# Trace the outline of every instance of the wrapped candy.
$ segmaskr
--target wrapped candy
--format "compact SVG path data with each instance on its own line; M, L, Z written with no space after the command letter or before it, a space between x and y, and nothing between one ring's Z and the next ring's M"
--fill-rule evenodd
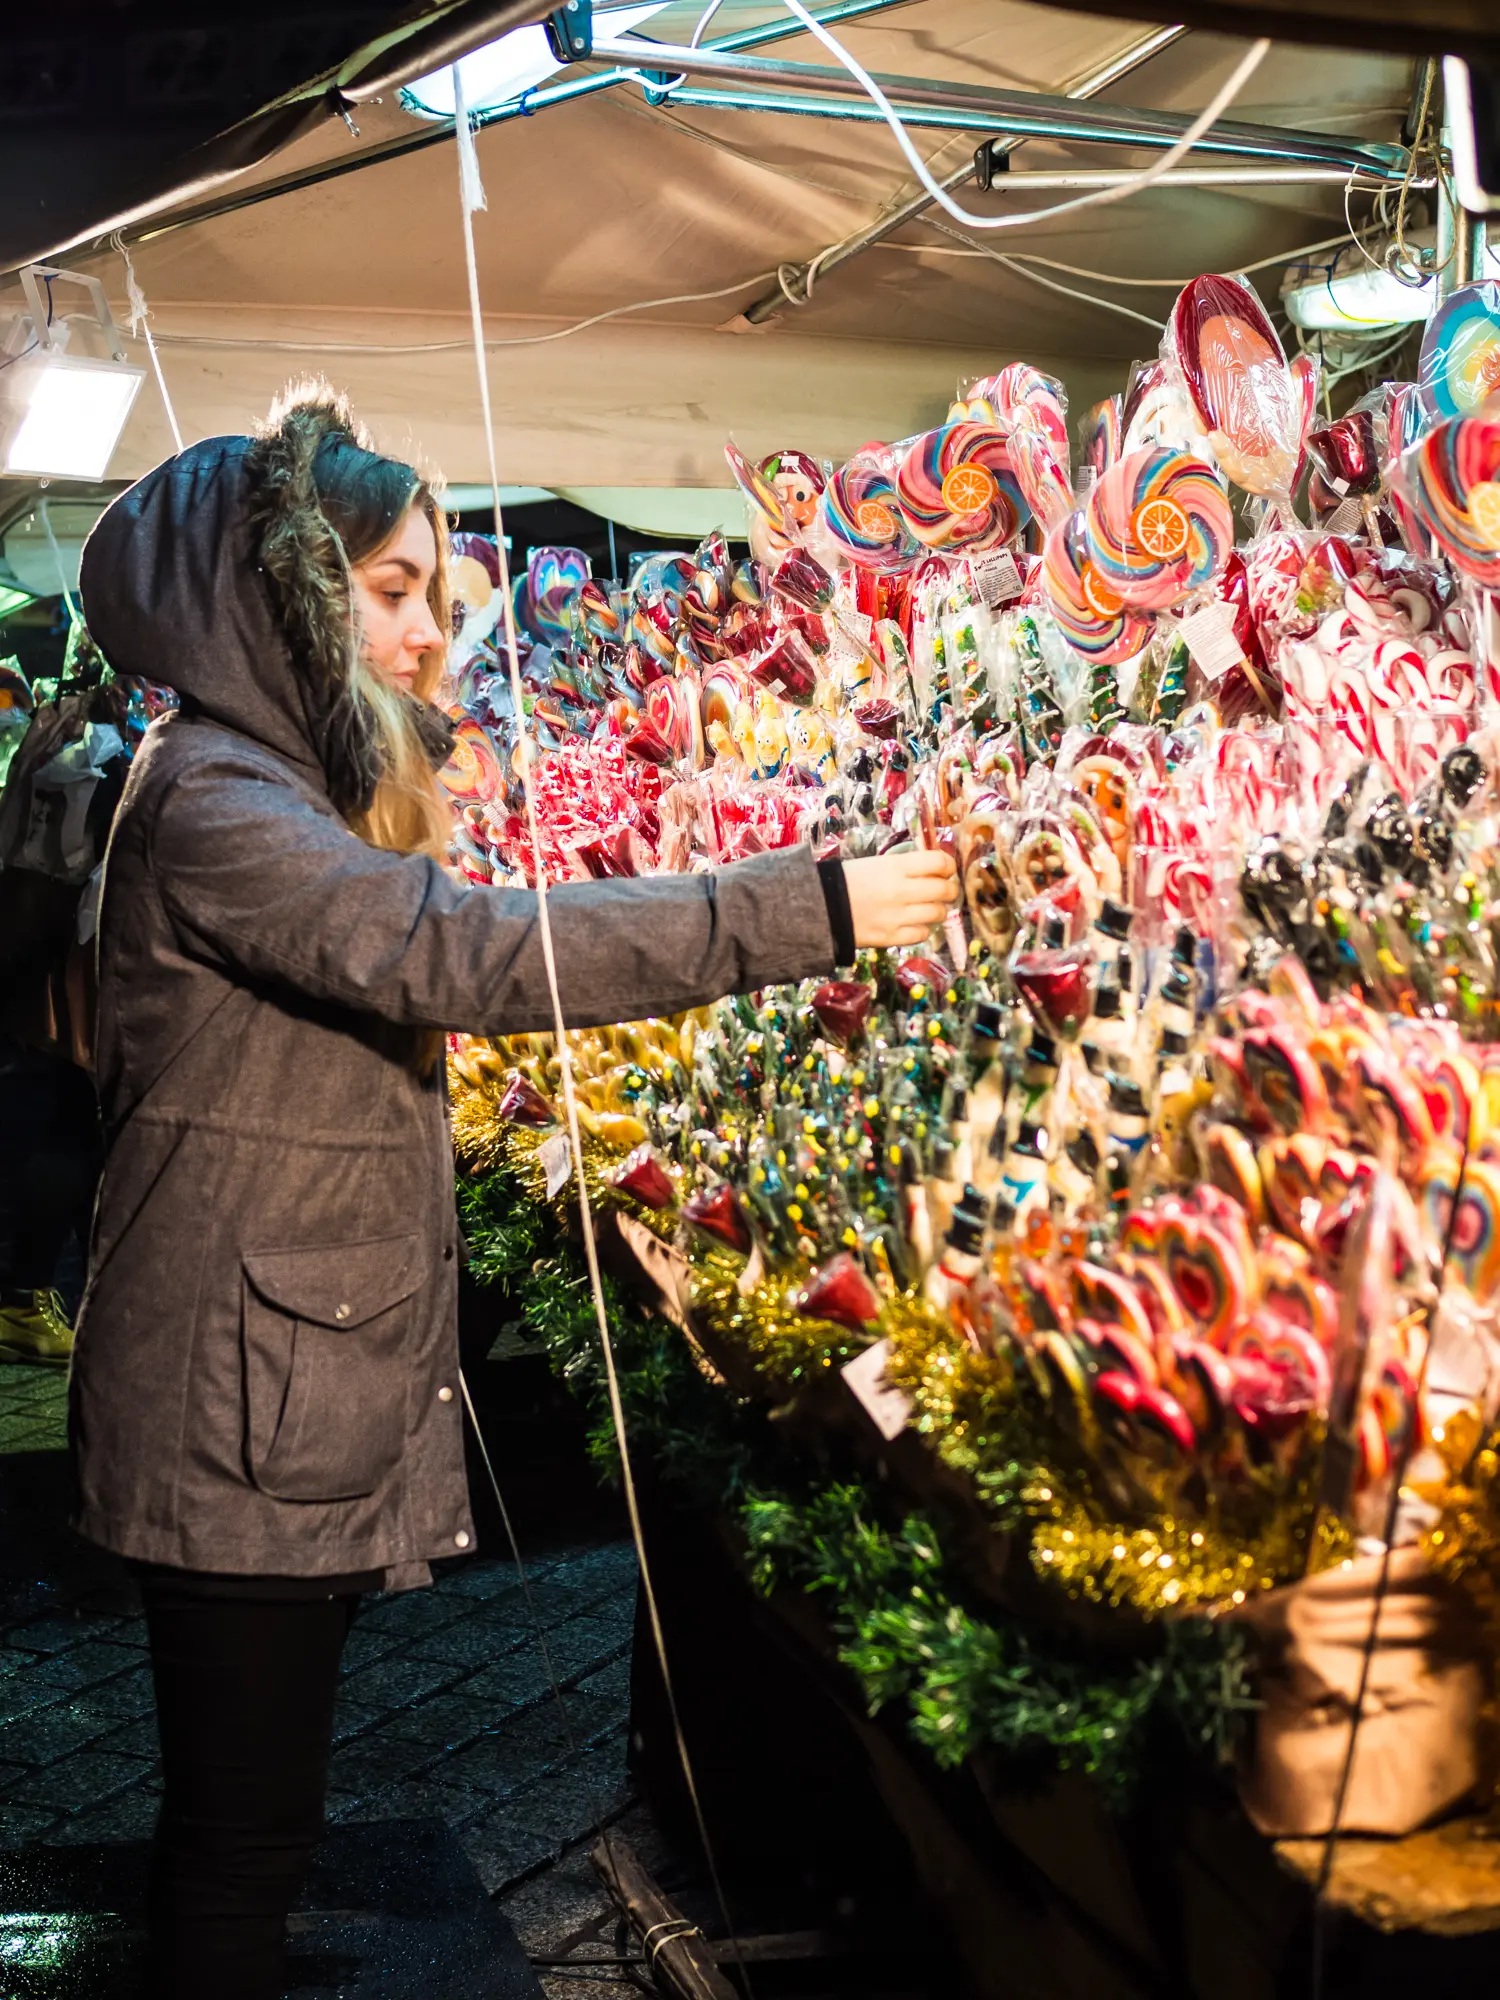
M1179 294L1164 342L1164 356L1179 372L1217 461L1229 478L1250 492L1274 498L1287 496L1293 481L1303 427L1303 400L1290 374L1278 336L1252 288L1236 279L1211 275L1196 279Z

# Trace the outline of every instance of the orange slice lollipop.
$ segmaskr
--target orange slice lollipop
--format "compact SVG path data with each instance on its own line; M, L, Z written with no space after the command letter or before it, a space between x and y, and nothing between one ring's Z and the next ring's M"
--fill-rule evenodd
M941 489L943 504L951 513L961 515L978 513L992 504L998 489L992 474L982 466L973 463L959 465L946 475Z
M1080 580L1083 595L1090 608L1099 616L1106 619L1117 616L1123 608L1122 600L1118 597L1093 563L1087 561L1082 568Z
M1186 511L1172 499L1159 497L1144 501L1132 516L1132 534L1142 549L1156 561L1171 561L1181 555L1188 546L1190 527Z

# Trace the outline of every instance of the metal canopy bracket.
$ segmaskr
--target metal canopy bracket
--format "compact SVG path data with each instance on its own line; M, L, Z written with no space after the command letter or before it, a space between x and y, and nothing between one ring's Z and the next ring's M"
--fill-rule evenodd
M986 140L977 147L974 157L973 172L974 181L981 191L988 192L993 186L996 175L1010 173L1010 150L996 147L993 141Z
M562 64L586 60L593 54L593 0L566 0L566 4L548 15L543 25L552 54Z

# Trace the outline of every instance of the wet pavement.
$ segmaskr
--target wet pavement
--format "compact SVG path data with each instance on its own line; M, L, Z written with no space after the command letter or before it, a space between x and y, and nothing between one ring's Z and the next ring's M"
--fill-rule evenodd
M520 1527L526 1577L494 1553L451 1566L429 1590L366 1601L347 1647L330 1777L329 1822L372 1851L394 1822L423 1824L488 1899L536 1873L628 1803L625 1751L636 1574L633 1551L592 1504L527 1507L523 1493ZM62 1373L0 1365L0 1868L31 1849L120 1849L149 1839L159 1791L156 1735L143 1623L131 1581L113 1560L77 1541L64 1525L68 1500ZM28 1947L0 1929L0 1999L61 1988L7 1983L7 1967ZM359 1982L306 1991L376 1992ZM580 1465L569 1477L572 1496L591 1475ZM492 1549L498 1539L480 1511L481 1540Z

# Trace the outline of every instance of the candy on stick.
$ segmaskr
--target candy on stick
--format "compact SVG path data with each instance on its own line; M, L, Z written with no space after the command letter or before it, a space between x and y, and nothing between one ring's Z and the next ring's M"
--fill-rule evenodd
M1103 474L1089 498L1084 514L1087 549L1094 571L1106 592L1124 604L1143 609L1163 609L1178 602L1221 570L1233 545L1232 515L1224 492L1206 461L1154 447L1130 454Z
M821 499L824 524L836 544L858 568L885 573L909 569L921 549L906 528L899 505L894 476L896 458L887 446L870 446L855 455L831 477Z
M1301 476L1306 460L1306 449L1308 434L1314 422L1321 371L1317 358L1309 353L1300 353L1291 358L1289 368L1296 389L1300 414L1298 455L1292 481L1294 487Z
M1065 460L1059 456L1054 438L1028 418L1016 423L1010 434L1009 447L1016 478L1025 501L1044 529L1050 528L1073 510L1072 486Z
M916 439L902 460L896 476L897 503L910 534L929 548L976 550L997 547L1015 537L1030 514L1016 478L1006 436L992 425L958 421Z
M972 383L965 393L964 405L975 422L994 423L1005 431L1026 420L1052 439L1059 459L1066 465L1068 450L1066 394L1061 383L1024 362L1012 362L993 375Z
M1428 417L1436 421L1473 415L1500 386L1500 281L1489 279L1457 287L1438 307L1424 330L1418 369L1421 400Z
M1278 336L1252 288L1236 280L1211 274L1195 279L1178 296L1163 348L1175 362L1218 461L1229 478L1249 492L1270 497L1286 496L1293 481L1302 431L1302 396L1290 373Z
M1200 456L1209 456L1207 443L1188 395L1174 372L1159 359L1133 365L1130 383L1123 402L1121 457L1152 444Z
M1399 465L1398 484L1417 522L1455 567L1486 589L1500 588L1500 411L1450 419L1436 427L1406 452Z
M455 722L453 752L439 773L440 780L451 798L466 803L486 804L504 788L499 758L491 738L479 722L471 717L462 717Z
M1099 476L1123 455L1124 435L1122 398L1114 394L1091 406L1080 421L1080 459L1084 467Z
M1073 514L1050 531L1044 547L1043 564L1046 594L1057 624L1071 647L1087 659L1114 665L1139 653L1151 637L1155 621L1138 611L1129 609L1098 573L1089 553L1083 513Z

